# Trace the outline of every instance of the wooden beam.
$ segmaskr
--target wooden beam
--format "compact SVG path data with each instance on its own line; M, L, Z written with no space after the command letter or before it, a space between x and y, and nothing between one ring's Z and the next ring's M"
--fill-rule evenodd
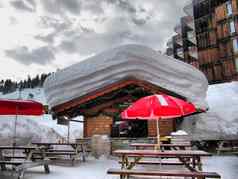
M59 105L52 108L52 111L61 115L69 113L69 110L77 106L78 107L82 104L83 104L100 96L102 96L119 89L121 89L129 85L136 85L143 88L148 91L149 91L154 94L159 93L164 93L168 94L185 99L185 98L173 92L160 87L148 82L141 80L140 80L133 78L126 78L128 79L121 80L117 82L100 89L94 91L89 93L88 94L81 97L77 98L65 103Z
M89 109L86 109L80 110L81 113L86 116L91 116L89 115L95 114L99 112L104 109L109 107L116 103L118 103L129 100L130 98L131 100L131 96L129 95L126 96L112 100L106 102L95 106Z

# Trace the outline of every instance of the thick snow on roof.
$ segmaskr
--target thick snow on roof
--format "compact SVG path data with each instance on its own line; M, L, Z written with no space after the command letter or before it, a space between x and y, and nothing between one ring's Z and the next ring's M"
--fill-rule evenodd
M44 84L44 88L47 101L50 107L53 107L64 103L87 94L101 88L119 81L127 77L132 77L149 82L168 90L172 91L177 94L185 97L190 101L194 103L201 108L206 108L206 104L205 99L208 86L207 80L201 72L192 66L167 56L161 54L147 47L139 45L124 45L107 51L80 62L62 70L58 71L47 78Z

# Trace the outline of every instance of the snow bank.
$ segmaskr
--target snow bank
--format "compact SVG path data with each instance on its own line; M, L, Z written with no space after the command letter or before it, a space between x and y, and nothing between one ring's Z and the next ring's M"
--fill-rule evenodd
M177 130L179 131L173 132L172 131L171 135L178 136L188 135L188 133L182 130Z
M205 109L207 106L205 100L208 84L204 74L192 66L170 57L161 54L156 51L144 46L138 45L124 45L107 51L64 69L56 72L48 77L44 83L44 87L47 101L51 108L87 94L94 91L129 77L131 77L149 82L156 85L185 97L190 101L197 105L197 107Z
M50 115L45 115L40 117L28 116L18 116L17 125L17 141L21 143L25 144L32 141L36 141L53 142L57 141L62 138L66 139L68 134L68 130L67 126L57 125L56 121L52 119ZM1 145L4 145L11 144L13 140L15 116L0 116L0 137ZM71 122L70 125L70 140L75 140L73 139L79 138L83 136L83 125L84 124Z
M52 141L56 141L62 137L52 129L38 124L37 121L40 120L39 117L19 116L17 120L17 131L16 135L17 139L17 144L26 144L32 141L44 141L48 142ZM14 133L14 129L15 117L13 116L1 116L0 119L0 135L1 145L7 145L12 144L13 140Z
M58 125L56 120L53 120L51 115L44 115L42 116L18 116L17 131L17 136L19 142L27 143L32 140L52 141L56 141L61 138L67 138L68 130L67 126ZM13 142L13 138L14 124L15 116L0 116L0 137L1 145L7 144L11 144ZM43 88L36 88L32 89L31 88L22 90L20 95L22 99L30 99L46 104L45 96ZM79 123L71 122L70 125L70 139L73 140L79 138L83 136L83 124ZM19 91L15 91L15 92L4 95L0 93L0 98L7 99L17 99L19 96ZM76 118L76 120L82 120L82 117L78 117L79 119ZM33 98L28 98L31 96Z
M227 83L214 85L210 85L208 89L207 95L207 99L209 107L209 111L206 113L198 115L193 117L189 117L184 120L181 127L192 135L194 139L238 139L238 82L230 82L232 83Z
M33 88L35 89L29 88L27 88L25 89L20 92L18 90L14 91L16 92L8 93L4 95L1 92L0 95L0 100L1 98L6 99L18 99L20 97L22 99L28 99L37 101L43 104L47 104L43 88Z

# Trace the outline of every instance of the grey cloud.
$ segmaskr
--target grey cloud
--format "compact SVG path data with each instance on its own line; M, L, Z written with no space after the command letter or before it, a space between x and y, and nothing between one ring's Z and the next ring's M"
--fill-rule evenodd
M56 35L56 33L51 33L47 35L37 35L36 34L35 39L40 40L44 42L52 44L54 42L54 38Z
M102 7L102 3L105 2L101 0L97 0L91 1L93 0L89 0L87 1L83 1L81 4L81 9L87 11L89 11L95 14L102 14L104 13L104 9Z
M32 0L28 0L28 1L30 4L30 5L25 3L23 0L17 0L10 2L10 3L15 9L24 11L33 12L35 11L35 5Z
M6 56L7 56L21 63L26 65L35 64L44 65L49 64L53 59L54 61L55 57L52 51L49 47L46 46L31 50L29 50L29 48L25 46L22 46L15 49L7 50L5 52Z
M75 14L80 14L81 4L79 0L42 0L43 8L44 6L45 10L51 13L54 13L61 14L61 15L65 13L65 11Z
M51 45L54 43L55 37L59 36L59 34L60 34L68 29L72 26L72 24L69 20L63 19L65 20L60 20L58 19L46 16L41 16L39 22L39 26L42 28L53 28L53 32L50 33L46 35L38 34L33 37L36 39L42 41Z
M27 2L33 6L34 7L36 7L36 3L35 0L26 0L26 2Z
M127 11L131 13L135 13L136 11L135 7L133 5L130 1L122 0L107 0L108 3L110 3L114 4L123 10Z
M148 1L140 0L132 0L128 1L124 0L87 0L81 1L79 8L78 6L80 12L88 11L88 17L83 16L82 18L80 13L77 17L72 17L64 12L69 11L74 12L68 6L62 5L60 0L57 6L51 7L48 7L51 12L57 11L58 6L67 10L59 12L63 12L61 18L57 19L46 17L42 17L41 22L42 26L46 28L55 28L53 33L46 35L36 35L36 39L41 40L52 45L56 36L59 43L61 44L53 44L54 48L58 51L63 51L70 54L75 53L85 56L102 51L113 46L129 43L137 43L149 46L158 50L164 48L167 39L172 35L174 26L179 22L179 18L184 15L182 9L187 1L188 0L181 0L177 1L171 0L152 0ZM83 20L95 23L95 30L87 25L87 23L83 23ZM96 29L101 27L105 31L98 33ZM49 0L48 3L53 2L53 0ZM111 8L109 12L108 14L108 8Z

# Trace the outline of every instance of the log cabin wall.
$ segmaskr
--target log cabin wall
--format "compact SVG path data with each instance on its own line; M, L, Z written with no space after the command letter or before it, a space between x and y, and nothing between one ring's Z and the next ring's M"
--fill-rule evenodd
M121 120L119 114L132 103L136 100L135 98L135 94L144 94L141 96L137 96L137 100L138 99L143 96L153 94L160 94L163 90L158 88L152 87L145 90L144 88L137 85L133 86L135 87L130 86L126 86L118 89L118 92L116 91L100 97L98 97L99 99L93 102L89 102L90 106L86 105L86 108L79 110L83 112L85 117L84 128L84 137L90 137L96 134L102 135L103 134L110 136L114 136L115 133L113 125L116 123L114 122ZM174 120L161 120L160 123L160 132L161 136L169 135L173 131L175 130ZM155 121L148 121L146 128L147 128L147 135L142 137L153 137L157 135L156 125ZM108 100L99 100L102 98ZM151 86L148 83L147 87ZM119 95L121 97L114 97ZM122 91L127 91L126 93ZM135 122L137 121L133 121L133 123ZM149 91L152 90L153 92Z
M166 120L160 120L159 123L160 136L167 136L171 134L171 132L175 131L176 129L175 124L175 120L173 119L170 119ZM148 121L148 137L155 137L157 136L156 121Z
M84 137L92 137L94 135L106 135L111 136L111 132L113 121L112 117L107 116L103 115L99 114L101 115L99 115L95 117L87 117L85 118L84 127Z

